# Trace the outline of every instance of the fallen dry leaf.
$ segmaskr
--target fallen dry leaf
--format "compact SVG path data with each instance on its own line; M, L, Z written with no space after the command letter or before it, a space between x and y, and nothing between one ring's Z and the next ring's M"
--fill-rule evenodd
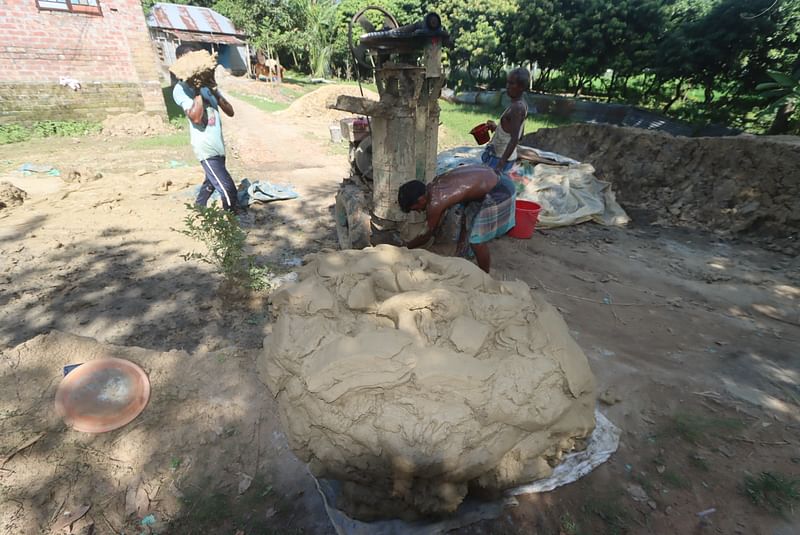
M55 533L69 526L84 516L91 507L91 503L87 505L82 505L76 508L72 511L66 511L62 514L54 525L52 529Z

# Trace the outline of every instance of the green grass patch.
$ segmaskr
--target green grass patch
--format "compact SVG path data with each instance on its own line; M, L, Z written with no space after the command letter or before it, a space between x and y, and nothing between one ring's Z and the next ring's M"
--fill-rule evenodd
M236 92L232 92L232 95L266 112L270 113L282 110L288 107L289 103L283 102L275 102L263 97Z
M314 89L313 88L305 89L307 88L294 89L296 88L285 86L281 86L279 89L280 94L284 97L292 101L293 101L310 92Z
M752 503L774 513L782 514L787 508L793 509L794 504L800 501L800 480L788 478L780 474L769 472L763 472L758 476L747 475L744 479L743 493L750 499Z
M440 101L441 111L440 119L447 132L440 141L440 145L444 148L463 145L475 145L475 140L469 132L473 127L490 119L498 122L504 110L503 107L458 104ZM569 124L573 121L566 120L549 115L538 114L527 117L525 124L525 133L528 134L536 131L541 128L550 128Z
M573 516L569 512L565 512L559 519L560 527L561 532L567 535L579 535L580 533L579 525Z
M653 490L653 486L649 479L642 474L638 474L634 476L634 480L640 485L645 492L649 493Z
M626 508L620 501L619 495L611 497L590 497L585 503L582 508L584 513L598 516L604 523L606 528L603 532L609 535L623 535L627 530L629 517Z
M311 82L311 78L304 74L297 71L290 70L285 73L283 82L290 84L301 86L304 94L324 86L326 84L315 82ZM358 81L344 79L332 78L328 81L338 84L358 86ZM371 80L362 80L361 84L364 89L368 89L377 93L377 87Z
M706 472L710 471L710 467L708 461L703 457L696 454L689 454L688 458L690 466L700 471Z
M713 436L718 436L724 431L729 432L739 430L745 427L745 423L737 419L709 417L683 413L676 413L661 434L666 437L671 436L677 436L682 439L693 444L699 444L710 435Z
M184 130L188 128L186 114L175 102L172 95L173 90L173 86L165 86L161 89L167 112L169 123L175 127Z
M129 144L129 148L134 149L153 149L168 148L185 147L189 145L189 139L186 132L176 132L178 133L139 138L133 141Z
M26 141L31 139L53 137L77 137L99 133L102 127L99 123L87 121L38 121L30 124L12 124L0 125L0 145Z
M368 90L373 92L378 93L377 85L371 81L363 80L362 79L361 86L365 91ZM359 83L355 80L337 80L337 83L354 86L358 87Z
M663 482L670 487L677 489L687 489L691 487L691 483L684 477L680 474L671 470L667 469L660 476Z
M263 475L258 474L254 478L249 488L240 496L213 487L212 481L208 478L207 485L195 487L185 493L182 499L182 510L168 522L166 533L234 533L238 528L249 534L272 535L300 535L302 530L278 528L286 519L280 517L289 511L289 502L274 492L272 486ZM268 518L265 514L268 509L272 509L272 516Z

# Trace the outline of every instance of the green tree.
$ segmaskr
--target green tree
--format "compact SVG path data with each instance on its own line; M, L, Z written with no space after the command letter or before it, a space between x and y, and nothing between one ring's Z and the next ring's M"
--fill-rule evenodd
M704 93L704 105L709 106L715 98L715 89L730 81L735 80L752 90L757 82L765 73L764 61L771 47L768 36L774 35L777 29L776 14L767 14L754 18L747 18L748 13L765 10L774 0L704 0L700 2L686 2L678 5L672 21L677 21L674 29L665 38L659 51L657 69L662 79L671 79L701 87ZM669 109L672 99L665 109Z
M577 95L591 79L602 76L611 68L613 73L607 89L610 94L618 83L624 90L630 77L639 74L652 65L659 33L664 23L663 0L543 0L535 2L520 2L518 13L513 17L508 29L510 57L519 64L537 62L542 74L535 84L541 88L555 69L571 77L574 91Z
M504 29L508 26L510 18L517 12L517 0L435 0L430 4L430 10L437 12L441 15L444 27L448 29L454 41L454 46L446 52L451 72L458 71L466 73L469 83L481 78L484 73L488 73L489 78L498 78L508 59L507 42Z
M335 33L333 44L332 63L342 76L349 78L355 73L348 42L348 26L354 15L368 6L377 6L385 9L396 18L400 25L408 24L421 20L424 15L422 5L419 0L341 0L338 4ZM372 11L368 18L377 31L382 29L384 23L380 14ZM353 29L353 36L356 46L359 37L365 30L359 25Z
M288 57L296 58L304 52L302 40L298 38L298 22L303 20L297 3L291 0L217 0L212 7L221 14L230 18L236 26L247 34L251 47L264 52L271 57L278 56L282 64L286 64Z
M298 22L297 27L298 33L295 38L300 39L308 56L310 73L315 77L324 79L330 72L330 63L333 51L333 44L336 28L336 21L337 5L335 0L293 0L301 18Z
M664 2L660 0L620 0L605 7L606 17L611 21L603 28L603 48L608 57L607 67L613 72L607 88L607 96L611 99L614 95L626 100L629 80L646 72L654 66L658 43L663 36L661 32L665 26L665 17Z
M541 89L548 81L553 72L563 66L571 50L574 34L568 22L568 17L562 9L563 0L542 0L534 2L521 2L518 11L510 20L506 27L507 40L510 59L518 63L537 63L541 74L534 82L534 86Z
M795 113L800 103L800 64L793 75L772 71L768 73L772 81L759 84L756 89L761 92L761 95L771 101L770 107L777 112L768 133L773 135L789 133L791 118Z

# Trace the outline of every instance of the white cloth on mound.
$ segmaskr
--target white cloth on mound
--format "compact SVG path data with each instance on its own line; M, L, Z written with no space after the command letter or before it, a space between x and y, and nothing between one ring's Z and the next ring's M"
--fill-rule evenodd
M520 152L532 152L543 158L567 165L549 165L545 163L535 163L519 158L506 174L517 186L517 199L533 201L542 206L539 216L538 227L544 229L577 224L590 221L609 226L623 226L631 220L617 202L610 183L597 179L593 166L551 152L521 146ZM440 153L437 160L437 175L461 165L482 163L480 157L483 149L479 147L459 147Z

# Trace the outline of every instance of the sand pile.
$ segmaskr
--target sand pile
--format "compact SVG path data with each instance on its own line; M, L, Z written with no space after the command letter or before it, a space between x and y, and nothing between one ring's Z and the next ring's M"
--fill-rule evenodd
M217 63L217 58L216 54L212 55L207 50L200 50L188 53L177 59L169 69L179 80L188 80L196 76L212 72L216 69Z
M556 310L521 282L497 282L466 260L382 245L374 248L323 253L311 257L299 274L299 282L284 287L272 297L278 318L258 365L262 377L279 402L280 415L292 448L317 476L343 481L342 507L351 515L363 519L385 516L412 517L452 512L462 501L470 485L494 491L548 476L563 454L578 446L594 429L594 379L584 354L569 335L566 325Z
M553 129L542 129L523 138L522 144L556 152L593 164L599 178L611 182L623 207L639 207L653 211L657 217L657 223L707 229L722 234L747 238L769 248L792 254L800 254L800 172L800 151L797 137L736 136L732 137L681 137L647 130L601 125L580 124Z
M0 209L21 206L28 197L27 193L23 190L15 186L9 182L4 181L0 183Z
M102 124L102 130L103 134L111 136L143 136L165 134L173 131L172 127L160 116L144 112L136 113L124 113L107 117Z
M361 96L358 86L334 84L332 85L325 85L297 99L285 110L278 113L299 117L311 117L326 122L334 122L346 117L352 117L353 114L327 108L328 104L333 104L339 95ZM364 89L364 97L376 101L380 98L377 93Z

